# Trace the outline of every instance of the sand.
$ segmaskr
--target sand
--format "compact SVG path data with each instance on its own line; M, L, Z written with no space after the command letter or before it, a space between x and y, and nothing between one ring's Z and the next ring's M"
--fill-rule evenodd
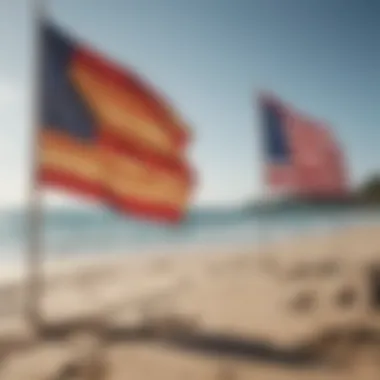
M23 292L21 272L7 269L7 276L3 276L0 288L0 379L12 380L59 379L59 373L92 347L104 365L106 376L100 368L90 375L83 374L78 378L121 379L293 379L339 379L358 378L371 380L380 379L380 351L378 342L363 343L354 347L351 341L341 343L343 349L336 345L336 351L347 360L339 369L308 357L302 347L307 346L312 353L325 350L321 338L326 332L340 330L348 331L366 328L376 332L380 330L380 312L369 308L368 269L380 264L380 227L369 226L349 229L322 236L305 236L261 247L242 247L215 252L198 251L184 255L174 253L124 257L118 256L49 263L45 271L45 290L42 300L43 314L46 321L58 323L75 320L98 320L109 329L119 329L129 332L119 339L101 336L98 343L91 342L87 348L81 347L86 338L66 338L54 341L45 339L35 340L22 312ZM24 343L11 350L15 341ZM342 354L346 350L351 355L351 359ZM355 297L350 301L351 287Z

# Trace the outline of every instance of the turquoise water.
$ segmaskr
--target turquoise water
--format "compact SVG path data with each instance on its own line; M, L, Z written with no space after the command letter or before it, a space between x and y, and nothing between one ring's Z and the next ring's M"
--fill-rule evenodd
M181 225L173 227L132 220L100 209L72 210L51 209L45 212L43 234L43 240L46 254L51 257L74 255L121 253L125 254L164 249L171 247L180 251L195 246L212 245L216 247L240 244L244 245L280 239L295 235L318 233L346 227L350 225L380 224L380 208L349 209L309 207L301 210L273 210L269 212L256 212L234 208L226 209L196 209L190 212L187 218ZM11 261L19 259L26 246L26 214L20 210L9 210L0 213L0 261Z

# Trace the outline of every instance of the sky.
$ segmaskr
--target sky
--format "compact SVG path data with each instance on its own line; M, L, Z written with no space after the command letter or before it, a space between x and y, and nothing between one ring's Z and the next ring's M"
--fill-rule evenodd
M191 157L200 177L194 200L195 204L238 204L259 196L262 192L259 129L255 97L261 89L271 90L304 112L329 123L345 148L352 182L355 186L380 169L380 153L378 146L380 139L380 25L378 18L380 6L377 0L76 0L46 0L45 13L60 25L122 64L135 69L163 91L193 128L196 137L191 147ZM36 58L32 37L35 25L35 15L31 0L1 0L0 8L0 206L19 205L25 203L30 175L35 98L32 88ZM54 203L67 202L60 196L48 197Z

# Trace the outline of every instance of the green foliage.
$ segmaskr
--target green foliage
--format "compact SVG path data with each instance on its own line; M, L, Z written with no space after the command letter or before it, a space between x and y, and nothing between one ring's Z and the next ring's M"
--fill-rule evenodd
M364 201L371 202L380 203L380 174L377 174L372 176L364 183L359 191L359 198Z

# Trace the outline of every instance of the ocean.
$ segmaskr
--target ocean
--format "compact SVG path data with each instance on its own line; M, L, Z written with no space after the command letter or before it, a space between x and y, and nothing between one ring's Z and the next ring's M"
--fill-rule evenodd
M74 256L121 254L138 254L144 252L172 250L179 253L202 247L228 248L238 245L246 245L268 242L300 235L325 233L355 225L380 224L380 208L355 209L334 207L325 208L317 207L309 207L301 209L294 209L261 211L247 210L240 208L208 208L191 210L187 218L181 225L171 226L138 221L100 209L50 209L45 211L43 225L43 245L46 256L51 259ZM26 213L17 209L0 212L0 262L14 262L20 260L26 245Z

